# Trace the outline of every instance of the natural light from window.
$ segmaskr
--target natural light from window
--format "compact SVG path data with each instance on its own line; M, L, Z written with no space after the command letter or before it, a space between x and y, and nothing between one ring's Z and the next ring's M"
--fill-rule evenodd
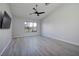
M25 27L25 31L28 32L37 32L37 23L35 22L24 22Z

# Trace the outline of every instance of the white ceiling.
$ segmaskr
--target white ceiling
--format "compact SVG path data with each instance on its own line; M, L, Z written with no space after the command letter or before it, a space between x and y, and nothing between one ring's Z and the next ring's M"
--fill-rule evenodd
M53 4L55 3L50 4L47 6L43 3L11 3L10 5L9 3L11 11L13 16L16 17L27 19L29 18L32 19L38 19L36 20L41 19L44 17L48 14L49 14L49 12L54 10L55 8L56 7L60 5L58 4ZM44 13L46 14L42 14L39 16L34 15L36 14L30 15L29 14L34 12L33 7L35 7L36 4L38 4L37 10L40 11L46 12Z

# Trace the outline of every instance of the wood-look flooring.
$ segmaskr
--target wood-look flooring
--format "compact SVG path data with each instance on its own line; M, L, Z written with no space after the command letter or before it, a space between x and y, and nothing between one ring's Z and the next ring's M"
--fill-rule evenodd
M8 47L2 55L3 56L79 56L79 46L74 45L70 44L57 40L48 38L41 36L32 36L30 37L17 38L13 39L13 40L9 47Z

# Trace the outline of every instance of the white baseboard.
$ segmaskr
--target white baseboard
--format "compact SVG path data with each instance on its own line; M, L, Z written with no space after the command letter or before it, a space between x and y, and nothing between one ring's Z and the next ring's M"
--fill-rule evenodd
M68 43L74 45L79 46L79 44L74 42L67 41L59 38L53 37L54 38L45 36L44 37L50 38L48 39L53 39L60 40L60 41Z
M9 45L10 44L12 40L9 40L9 41L5 46L1 53L0 52L0 57L2 55Z
M36 36L40 36L40 34L36 34L38 35L34 35L22 36L17 36L13 37L13 39L16 38L20 38L27 37Z
M54 38L54 39L62 41L73 45L79 46L79 44L78 44L74 42L67 41L62 39L58 39Z

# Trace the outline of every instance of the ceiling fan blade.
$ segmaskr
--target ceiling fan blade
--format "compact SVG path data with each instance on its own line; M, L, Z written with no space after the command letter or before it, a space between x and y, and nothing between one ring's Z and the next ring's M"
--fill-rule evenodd
M36 10L38 6L36 3Z
M37 7L38 7L37 3L36 6Z
M42 14L46 12L44 12L39 12L39 14Z
M34 8L32 9L36 11L36 9Z

